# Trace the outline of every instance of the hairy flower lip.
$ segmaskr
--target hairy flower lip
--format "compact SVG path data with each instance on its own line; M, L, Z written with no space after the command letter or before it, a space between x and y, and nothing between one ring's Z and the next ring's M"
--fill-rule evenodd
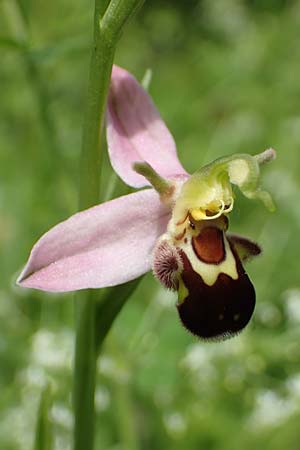
M212 240L212 256L216 250L215 257L215 261L211 260L207 266L201 265L204 269L211 264L215 266L218 274L213 284L207 284L203 276L203 272L195 270L194 264L183 248L180 252L184 267L179 284L179 300L177 306L180 319L185 328L193 334L204 340L215 340L226 339L239 333L249 322L253 313L255 305L255 292L252 283L244 270L237 252L232 243L227 241L230 244L223 247L223 257ZM232 253L237 272L236 277L232 277L229 273L223 272L220 265L220 269L217 268L221 262L217 259L217 255L224 261L227 257L227 251ZM219 239L227 240L224 235L219 234ZM206 229L210 229L209 225Z

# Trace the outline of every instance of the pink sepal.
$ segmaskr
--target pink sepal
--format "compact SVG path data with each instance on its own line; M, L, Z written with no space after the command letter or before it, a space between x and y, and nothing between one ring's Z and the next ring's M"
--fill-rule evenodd
M157 194L152 188L121 197L78 213L54 227L39 239L33 248L29 259L18 280L18 284L24 287L56 292L62 292L78 290L88 288L100 288L120 284L136 278L149 270L151 265L150 257L157 238L165 231L170 215L170 210L161 204Z
M108 101L107 120L107 139L110 158L113 168L126 184L135 187L142 187L150 184L147 180L132 169L133 162L146 161L163 177L172 178L178 175L187 174L178 159L175 142L168 129L159 114L150 97L131 74L117 66L113 66L111 84Z

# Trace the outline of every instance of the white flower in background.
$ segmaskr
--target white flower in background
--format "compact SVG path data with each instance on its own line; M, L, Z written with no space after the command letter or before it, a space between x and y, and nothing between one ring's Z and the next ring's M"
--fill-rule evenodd
M277 393L271 390L263 390L258 393L256 399L256 404L253 412L250 418L250 425L253 429L269 427L275 427L283 423L299 410L298 400L297 402L293 397L287 398L283 398Z
M287 305L286 306L286 310L288 318L292 323L298 324L300 321L300 289L290 289L283 294L284 299L283 304Z
M32 338L32 352L31 356L33 364L48 369L62 369L71 368L73 349L73 335L70 330L55 331L55 333L45 329L41 329L35 333Z

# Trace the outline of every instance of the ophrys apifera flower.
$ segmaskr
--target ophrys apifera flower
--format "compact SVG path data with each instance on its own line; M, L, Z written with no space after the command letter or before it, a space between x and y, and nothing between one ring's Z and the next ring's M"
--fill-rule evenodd
M272 200L267 192L261 190L259 186L260 165L276 157L272 148L256 156L240 154L218 159L189 176L178 160L174 140L160 117L149 96L131 75L121 68L114 67L108 103L107 122L107 139L110 158L113 168L125 183L136 188L148 188L99 205L78 213L48 231L34 246L28 261L18 281L21 286L55 292L63 292L89 288L99 288L121 284L134 279L152 269L155 275L164 286L178 292L177 308L183 324L193 333L206 339L228 336L240 331L250 320L255 304L255 291L242 265L243 261L261 252L258 245L242 237L228 234L228 217L234 206L234 194L231 185L236 185L247 198L260 198L269 209L273 208Z

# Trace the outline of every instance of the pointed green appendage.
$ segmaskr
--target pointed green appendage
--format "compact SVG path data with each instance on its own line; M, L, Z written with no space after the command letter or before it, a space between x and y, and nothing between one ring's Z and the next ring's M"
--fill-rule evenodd
M189 292L183 281L181 277L179 278L178 293L178 302L176 303L180 304L188 297L189 293Z
M161 201L164 203L168 203L172 198L175 188L173 183L160 176L152 167L151 165L145 162L137 162L133 164L133 169L139 174L145 177L150 183L160 196Z

